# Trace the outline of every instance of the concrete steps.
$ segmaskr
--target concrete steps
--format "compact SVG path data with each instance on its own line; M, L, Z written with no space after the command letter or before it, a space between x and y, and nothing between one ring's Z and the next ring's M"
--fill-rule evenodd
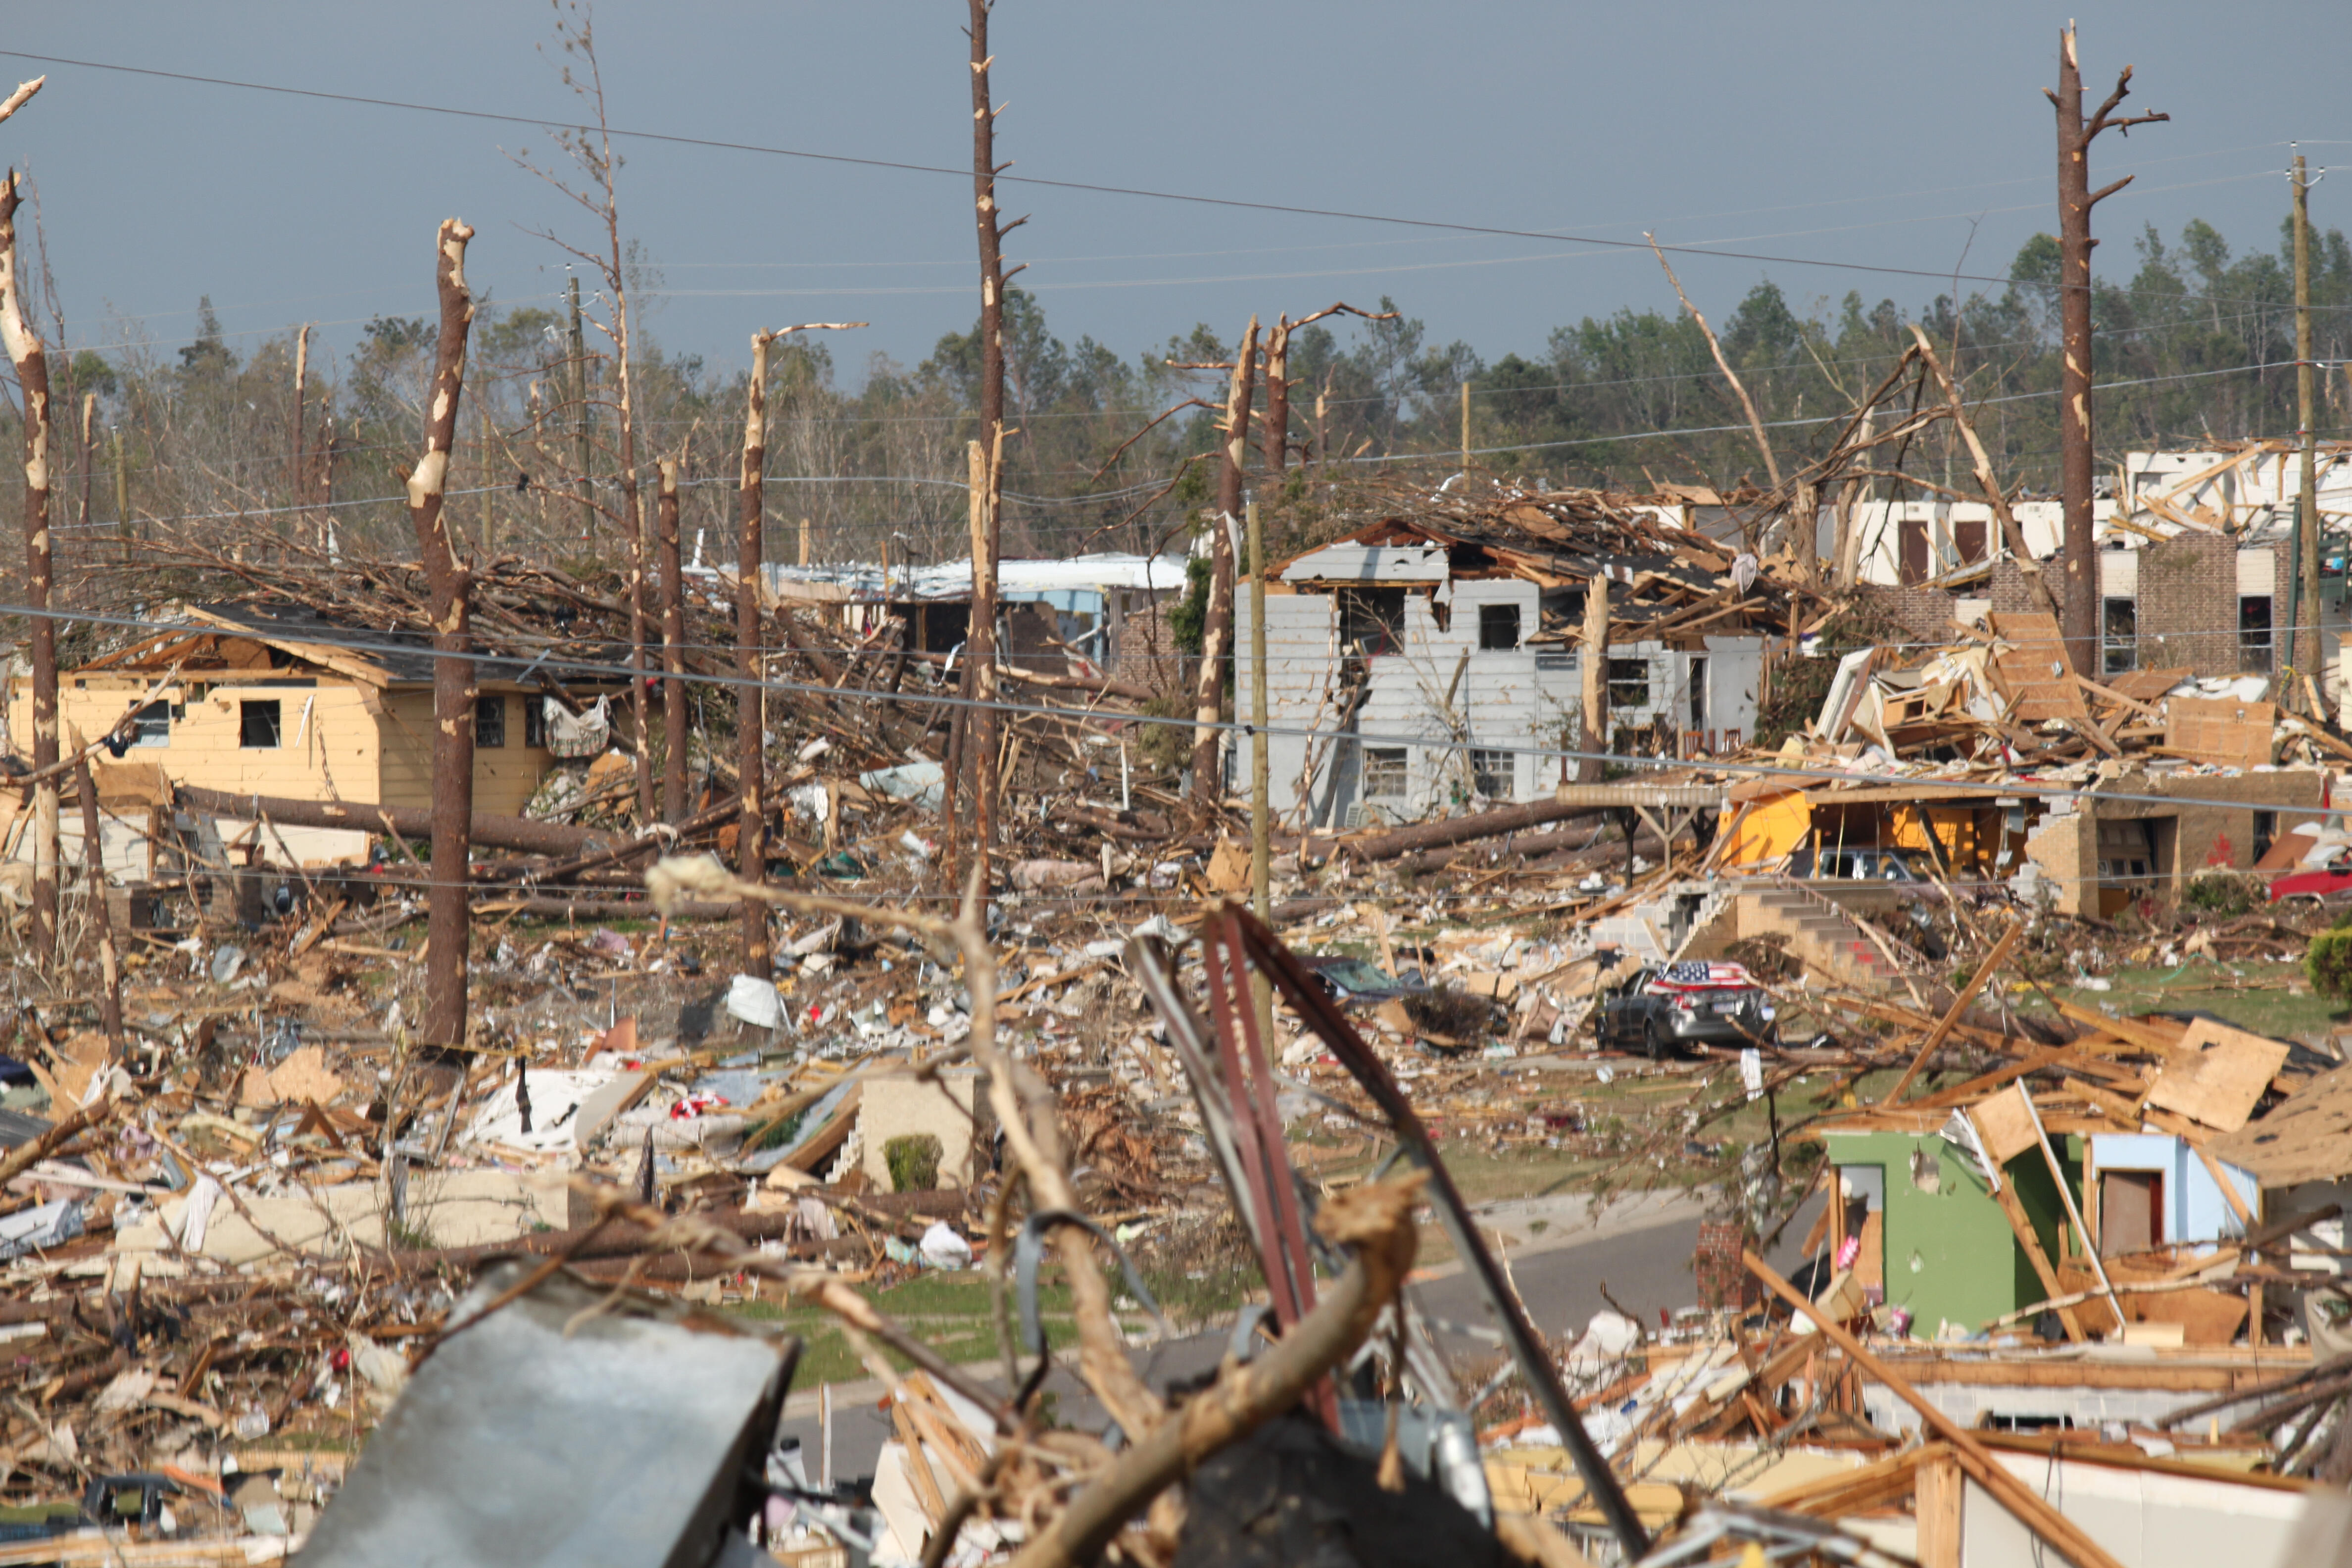
M1776 885L1740 890L1733 903L1738 940L1776 934L1784 940L1790 952L1814 971L1860 989L1875 992L1893 991L1899 984L1899 975L1870 937L1854 921L1826 899L1794 886Z

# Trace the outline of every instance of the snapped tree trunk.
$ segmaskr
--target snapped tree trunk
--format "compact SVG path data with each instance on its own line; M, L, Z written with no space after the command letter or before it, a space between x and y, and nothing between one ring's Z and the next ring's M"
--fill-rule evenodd
M101 979L100 1013L101 1028L110 1047L119 1052L123 1044L121 971L105 896L103 847L96 789L87 754L78 756L76 765L83 834L89 912L97 931ZM76 752L82 751L78 733Z
M664 676L662 694L665 747L663 790L663 819L674 825L688 811L687 758L688 721L684 656L684 589L679 532L678 462L673 458L659 459L660 484L656 517L660 575L662 655Z
M1213 521L1212 574L1196 691L1196 725L1192 760L1193 800L1204 805L1223 799L1221 731L1214 727L1224 718L1225 679L1234 644L1235 564L1233 537L1243 511L1250 416L1259 332L1258 320L1253 314L1233 367L1226 405L1217 516Z
M2101 131L2169 119L2162 112L2114 121L2108 117L2127 94L2132 68L2125 67L2112 93L2087 122L2083 115L2083 93L2074 28L2071 23L2062 30L2058 91L2044 90L2056 110L2057 132L2062 358L2060 424L2063 566L2061 629L2075 673L2095 678L2098 671L2098 567L2094 541L2094 445L2092 279L2092 208L2128 184L2129 175L2095 192L2090 189L2086 153Z
M474 304L463 274L466 248L475 231L454 218L441 223L436 252L440 319L424 457L406 483L408 505L430 591L435 647L432 879L429 894L425 1043L455 1047L466 1040L470 923L470 835L477 691L469 637L470 573L456 553L443 514L449 460L454 445Z
M764 724L764 647L759 592L764 549L763 495L766 385L771 333L754 333L740 483L740 528L736 602L739 671L745 683L739 688L737 763L741 802L738 830L738 871L743 881L765 880ZM763 979L771 974L770 925L766 904L748 899L741 903L741 972Z
M1265 413L1261 441L1265 472L1272 483L1278 487L1286 468L1290 382L1287 376L1287 352L1292 325L1286 314L1281 315L1266 338Z
M1588 582L1581 656L1581 752L1597 753L1606 750L1608 736L1606 702L1609 622L1607 578L1597 574ZM1598 755L1589 754L1579 759L1576 777L1582 783L1601 783L1604 765Z
M45 346L24 309L14 217L21 202L19 176L12 170L0 184L0 338L15 368L22 395L25 446L23 530L32 691L32 761L42 780L34 786L35 831L32 932L36 958L46 963L56 951L60 854L58 845L59 786L53 768L60 757L55 627L48 615L51 598L51 425L48 370Z
M990 85L989 25L992 0L968 0L975 219L982 290L979 437L969 455L974 492L971 505L974 533L971 610L964 693L982 705L965 710L961 756L970 796L973 856L985 868L992 846L999 783L999 723L993 702L998 561L1001 557L1002 493L1005 371L1003 321L1005 273L1002 255L1003 238L1027 219L1003 223L995 200L994 118Z

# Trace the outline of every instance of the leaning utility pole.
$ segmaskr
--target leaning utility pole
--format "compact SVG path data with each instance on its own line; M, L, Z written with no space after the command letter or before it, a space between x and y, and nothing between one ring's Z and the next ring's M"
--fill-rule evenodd
M19 176L12 169L0 184L0 337L16 373L23 401L25 498L23 521L31 665L35 824L32 937L37 960L45 963L55 957L58 907L59 741L55 626L48 615L52 584L50 513L52 457L49 377L45 346L24 308L14 218L21 202Z
M1193 801L1205 806L1223 800L1219 724L1223 718L1226 668L1232 655L1235 581L1234 533L1242 520L1250 416L1259 336L1258 319L1253 314L1233 367L1226 403L1217 514L1212 520L1212 569L1196 690L1196 723L1192 758Z
M428 896L426 1008L422 1037L425 1044L456 1048L466 1043L470 930L470 852L477 686L469 637L470 572L455 549L443 516L449 462L454 446L474 303L463 270L467 246L475 231L457 219L443 220L436 241L436 280L441 313L425 455L406 483L408 505L430 594L435 650L431 882Z
M2310 299L2310 256L2307 198L2311 184L2304 155L2296 152L2292 175L2296 340L2296 364L2301 466L2297 533L2301 589L2295 611L2294 667L2324 698L2326 672L2323 669L2322 619L2320 587L2322 524L2315 493L2315 374ZM2313 712L2309 717L2324 720L2325 712Z
M2060 426L2063 567L2062 637L2076 673L2092 678L2098 674L2098 564L2095 552L2092 488L2094 476L2092 257L2092 207L2131 183L2131 174L2093 192L2089 185L2087 153L2091 143L2103 131L2169 120L2161 112L2121 119L2108 118L2128 94L2132 67L2123 68L2114 89L2086 122L2083 114L2083 94L2074 29L2071 21L2061 34L2060 84L2057 92L2045 91L2057 113L2062 358Z

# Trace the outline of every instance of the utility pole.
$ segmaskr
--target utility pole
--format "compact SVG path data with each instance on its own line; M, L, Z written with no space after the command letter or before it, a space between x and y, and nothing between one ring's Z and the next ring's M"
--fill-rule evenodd
M2091 233L2092 207L2132 182L2129 174L2093 193L2089 185L2087 153L2091 142L2104 131L2169 120L2164 112L2114 120L2109 117L2127 95L2133 68L2125 66L2111 94L2085 121L2074 26L2071 22L2062 30L2059 89L2044 92L2056 109L2061 264L2062 374L2060 419L2063 560L2062 637L2076 673L2095 678L2098 672L2098 584L2093 520L2094 449L2092 385L2093 358L2091 253L2096 243Z
M2310 256L2307 198L2311 184L2304 154L2296 151L2292 174L2298 411L2301 464L2297 531L2301 589L2295 612L2294 666L2310 682L2314 699L2322 708L2326 672L2322 669L2323 647L2320 584L2322 524L2315 496L2315 373L2310 300ZM2309 715L2315 720L2326 719L2322 710Z
M1460 384L1461 464L1465 479L1471 465L1471 389L1469 381L1464 380Z
M585 542L593 535L594 509L590 477L593 458L590 412L587 400L586 354L578 277L574 274L569 280L571 390L574 411L582 539Z

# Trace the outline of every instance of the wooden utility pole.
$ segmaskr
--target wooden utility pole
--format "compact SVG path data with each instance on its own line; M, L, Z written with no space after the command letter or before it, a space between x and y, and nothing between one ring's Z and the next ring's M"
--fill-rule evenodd
M683 567L680 550L677 459L666 456L658 459L659 481L656 519L663 671L662 702L665 751L662 789L662 819L674 825L687 816L688 781L686 761L688 731L684 677Z
M593 537L595 514L591 477L593 459L592 422L587 391L585 342L578 278L575 274L568 279L570 323L570 388L574 415L574 429L578 470L575 485L579 497L581 538L584 542Z
M1466 478L1471 465L1471 384L1466 379L1460 384L1461 468Z
M2130 174L2093 193L2089 185L2087 154L2091 142L2104 131L2168 120L2164 112L2114 120L2109 117L2127 95L2133 68L2126 65L2106 101L2085 121L2075 31L2071 22L2062 30L2059 89L2046 93L2056 110L2057 128L2062 358L2060 424L2063 564L2062 636L2075 673L2094 679L2098 675L2098 589L2093 513L2094 448L2092 286L2092 208L2130 183Z
M993 700L996 654L997 564L1001 555L1001 511L1005 374L1002 313L1006 279L1002 252L1003 237L1027 219L1003 220L995 200L994 119L989 73L992 59L987 37L992 0L968 0L975 219L982 291L980 329L982 356L978 438L968 449L969 478L976 489L971 500L973 580L963 679L963 693L982 705ZM964 710L961 759L970 792L974 858L985 868L992 842L998 780L999 727L993 708L978 706Z
M454 548L444 516L447 474L457 430L474 304L464 276L465 249L475 231L457 219L443 220L436 240L436 277L440 320L425 455L406 483L408 506L430 592L435 649L432 848L424 1044L460 1047L467 1038L470 912L470 852L477 685L470 645L470 571Z
M1196 688L1196 726L1192 757L1193 801L1205 807L1223 798L1219 722L1223 720L1226 669L1232 657L1235 571L1234 532L1242 521L1250 416L1259 337L1258 319L1253 314L1233 365L1226 403L1217 514L1212 521L1212 568Z
M2311 184L2305 156L2297 150L2292 174L2298 410L2301 458L2298 516L2299 602L2295 611L2294 666L2324 695L2327 672L2323 669L2322 616L2320 590L2322 520L2318 509L2315 480L2315 372L2310 300L2310 255L2307 200ZM2325 712L2315 712L2310 717L2324 720Z
M56 772L59 745L55 626L48 615L52 584L50 515L52 454L49 376L45 347L23 304L14 217L21 203L19 176L11 169L0 185L0 338L16 370L22 395L25 446L23 529L32 690L35 830L32 931L36 958L45 963L55 956L58 927L59 862L59 787Z
M1599 753L1607 750L1607 681L1609 613L1607 579L1596 572L1587 584L1581 656L1581 752ZM1579 758L1576 775L1580 783L1601 783L1604 764L1596 753Z
M1269 710L1264 539L1257 501L1250 500L1244 504L1251 587L1252 837L1251 884L1253 911L1262 922L1271 925L1270 868L1272 855L1271 841ZM1262 1037L1272 1038L1272 990L1264 973L1253 974L1254 997Z

